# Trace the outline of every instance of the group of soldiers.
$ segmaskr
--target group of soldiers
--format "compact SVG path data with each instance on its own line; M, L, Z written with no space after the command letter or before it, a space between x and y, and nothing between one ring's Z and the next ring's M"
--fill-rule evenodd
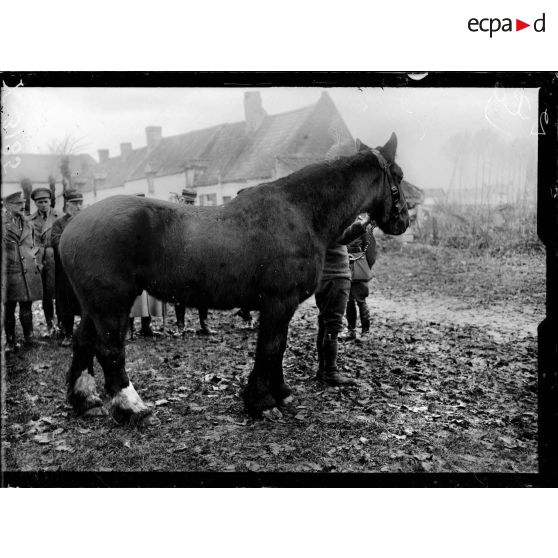
M4 318L4 326L6 338L6 352L12 352L20 346L16 339L16 309L19 304L19 316L24 338L23 342L27 347L35 344L32 308L32 302L41 300L46 326L45 337L59 336L61 345L66 346L71 345L74 317L80 313L79 307L60 262L58 248L62 232L74 216L82 209L83 195L75 189L67 190L64 195L64 210L62 214L54 208L55 197L49 188L39 187L30 192L37 209L30 215L25 214L26 202L21 191L6 197L2 236L6 267L2 277L2 288L5 297ZM55 300L58 328L54 325L55 304Z

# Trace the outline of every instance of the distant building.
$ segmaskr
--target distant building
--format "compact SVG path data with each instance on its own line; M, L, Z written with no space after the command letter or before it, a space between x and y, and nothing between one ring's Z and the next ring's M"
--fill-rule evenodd
M244 98L245 120L237 123L219 125L174 136L164 137L160 126L146 127L146 146L134 150L130 143L122 143L119 156L110 157L107 149L99 150L99 163L95 170L94 181L83 188L85 203L90 203L120 193L131 194L144 193L149 197L168 200L184 188L195 189L198 194L196 203L200 205L219 205L231 199L242 189L286 175L307 165L324 159L333 147L353 143L352 136L328 93L324 92L316 103L299 109L269 116L263 107L260 92L246 92Z
M23 184L29 184L32 188L53 186L56 197L56 208L62 208L64 156L53 154L39 154L20 153L20 154L2 155L2 198L21 190ZM94 158L86 154L73 154L67 156L67 161L69 180L72 186L81 190L87 190L93 183L94 173L97 163ZM31 202L31 211L35 210L33 202Z

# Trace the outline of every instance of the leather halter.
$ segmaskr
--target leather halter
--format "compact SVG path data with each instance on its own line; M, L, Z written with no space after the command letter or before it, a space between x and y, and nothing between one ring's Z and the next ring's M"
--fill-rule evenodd
M385 158L380 151L376 149L371 150L376 157L384 173L384 180L387 178L392 198L391 219L398 219L403 208L401 204L400 193L398 186L394 182L390 170L391 164Z

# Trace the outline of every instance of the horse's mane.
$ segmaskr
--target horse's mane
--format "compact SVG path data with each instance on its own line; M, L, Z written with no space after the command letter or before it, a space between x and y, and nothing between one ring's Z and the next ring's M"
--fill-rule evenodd
M287 176L276 181L276 184L287 189L293 186L298 188L301 183L316 182L322 185L331 180L331 176L337 173L360 169L376 160L370 151L365 151L349 156L344 156L329 160L323 161L309 165Z

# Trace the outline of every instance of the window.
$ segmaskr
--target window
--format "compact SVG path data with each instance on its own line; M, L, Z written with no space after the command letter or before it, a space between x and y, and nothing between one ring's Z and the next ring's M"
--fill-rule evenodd
M232 196L223 196L223 204L227 203L228 202L232 199Z

